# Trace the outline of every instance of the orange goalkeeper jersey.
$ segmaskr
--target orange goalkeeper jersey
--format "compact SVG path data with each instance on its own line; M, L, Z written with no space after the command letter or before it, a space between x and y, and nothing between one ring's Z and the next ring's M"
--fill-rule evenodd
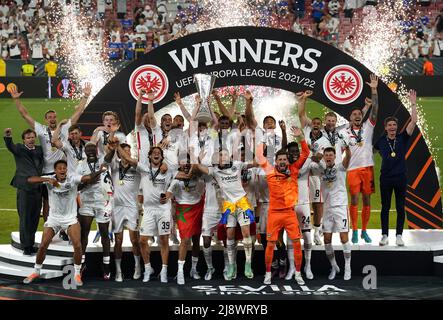
M269 211L290 209L294 208L298 201L298 177L299 169L301 168L308 157L310 152L309 148L305 140L301 140L302 151L298 160L292 164L289 165L290 174L288 175L281 173L273 166L262 156L257 156L260 158L261 166L265 171L269 192ZM262 155L258 150L257 155ZM263 161L264 158L267 161Z

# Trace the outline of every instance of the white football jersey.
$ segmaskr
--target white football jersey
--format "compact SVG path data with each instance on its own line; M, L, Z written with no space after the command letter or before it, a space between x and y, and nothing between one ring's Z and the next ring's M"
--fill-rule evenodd
M145 163L149 163L148 155L151 147L156 145L160 141L157 141L158 136L161 136L161 130L158 126L154 129L152 134L150 135L146 127L142 124L135 128L136 132L137 142L139 152L138 157L139 161Z
M60 160L65 159L65 155L63 151L52 146L51 141L54 131L49 130L48 126L40 124L39 122L35 121L35 128L36 134L39 139L42 149L43 149L44 161L43 173L50 173L54 172L54 165L56 161ZM61 127L60 135L60 139L62 142L68 140L68 130L71 125L71 119L66 124Z
M244 165L242 162L234 161L231 168L220 170L218 166L209 167L209 174L213 176L217 181L221 189L223 195L223 199L228 202L235 203L241 199L242 197L246 196L246 192L244 190L242 186L241 179L241 172Z
M120 161L116 155L115 155L110 165L113 185L114 185L114 206L125 207L130 207L134 208L137 207L138 195L141 179L141 175L136 169L131 166L128 168L124 168L120 165Z
M108 138L109 134L104 131L99 131L97 135L98 140L97 141L96 145L97 145L98 156L105 156L105 152L104 148L108 143ZM126 135L119 131L114 132L114 137L118 137L119 143L125 143L126 141Z
M307 143L311 152L311 154L322 153L326 147L330 147L331 145L327 138L324 135L324 131L320 129L321 137L314 141L311 139L311 135L312 129L308 124L303 130L304 136Z
M245 191L247 195L249 201L253 208L257 206L258 190L258 174L257 172L259 168L253 167L255 168L251 168L243 170L242 175L242 184Z
M205 201L204 210L207 212L217 212L217 213L221 211L222 199L221 191L217 181L213 176L207 175L203 175L203 179L205 182Z
M312 160L308 157L299 171L298 176L298 205L309 204L310 202L309 183L310 165Z
M178 204L183 205L191 205L199 203L201 199L204 192L205 184L200 178L195 178L195 177L187 181L184 181L175 179L172 181L168 191L174 194L175 199Z
M343 131L343 126L340 126L335 129L334 133L330 133L325 130L326 129L321 129L323 135L326 139L326 141L322 139L322 144L325 143L321 148L324 150L327 147L334 147L336 151L336 163L341 163L343 158L343 153L344 145L343 140L347 139L346 138L346 134Z
M49 216L52 219L57 219L61 224L65 221L69 222L77 218L77 203L76 199L77 195L77 187L80 183L82 177L78 175L68 175L64 182L59 182L60 187L55 187L49 183L44 183L47 187L48 191L49 205ZM51 178L55 179L55 174L50 176L43 176L43 178Z
M186 134L182 130L178 129L171 129L168 134L168 138L169 142L168 146L164 149L163 148L164 162L167 164L168 168L175 170L178 168L178 164L179 154L182 153L186 154L188 145L188 139ZM157 144L161 142L163 138L163 133L161 129L160 130L156 128L155 131L155 137Z
M82 142L78 148L73 145L69 140L65 141L62 141L63 147L62 145L62 150L66 156L66 160L68 164L68 172L71 173L75 173L77 169L79 163L83 161L86 161L85 146L84 142Z
M337 161L332 168L327 168L324 160L321 160L319 164L311 162L311 169L315 171L319 171L321 178L321 186L324 203L325 207L345 206L348 204L348 200L346 184L346 170L343 166L341 162L337 165Z
M113 192L112 179L109 170L101 174L100 178L98 183L92 184L87 184L80 192L80 198L82 203L89 203L94 202L104 204L109 201L111 196ZM104 161L103 157L98 159L95 163L88 163L86 160L81 162L78 164L76 173L81 176L88 175L99 170Z
M203 159L201 160L201 164L205 166L212 166L212 157L214 153L215 143L213 138L207 133L199 136L195 135L191 136L189 144L190 148L192 145L194 152L194 158L198 158L199 154L202 149L204 153L205 154Z
M278 136L275 132L270 133L266 133L265 130L261 129L262 133L261 142L265 144L266 146L266 157L268 161L271 165L275 165L275 155L282 147L282 137Z
M374 166L373 153L373 147L372 142L375 125L368 118L362 125L361 130L352 130L350 124L344 131L346 134L348 139L351 152L351 156L349 165L348 170L367 167ZM359 140L361 139L359 144Z
M163 174L159 171L156 171L160 168L151 168L149 164L138 163L137 170L141 175L141 187L143 192L144 204L143 202L144 211L147 212L153 209L171 210L171 202L169 201L164 204L160 204L160 196L162 193L166 194L169 186L175 174L173 174L171 170L169 170Z

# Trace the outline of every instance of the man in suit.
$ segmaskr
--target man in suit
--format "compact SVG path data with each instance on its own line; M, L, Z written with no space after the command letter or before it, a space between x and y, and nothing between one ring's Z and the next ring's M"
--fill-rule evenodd
M25 130L22 134L23 144L14 144L12 138L12 129L7 127L4 131L4 139L7 149L14 155L16 166L16 172L10 184L17 189L17 209L20 221L20 242L25 255L31 255L37 251L34 247L35 235L38 226L42 202L42 193L40 185L32 185L27 183L28 177L42 174L43 166L43 151L41 146L35 146L36 134L34 130L30 129Z

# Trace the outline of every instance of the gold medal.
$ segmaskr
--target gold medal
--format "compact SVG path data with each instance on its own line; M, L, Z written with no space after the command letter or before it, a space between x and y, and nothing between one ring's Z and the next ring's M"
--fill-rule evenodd
M364 143L362 142L364 141L360 141L359 143L358 141L358 146L361 147L362 147Z
M396 157L396 153L395 152L391 152L391 157L394 157L392 158Z
M328 189L329 188L332 187L332 181L328 181L327 184Z
M124 181L123 180L119 180L119 184L122 185L124 185Z
M53 152L54 152L58 149L56 147L52 147L51 150Z
M187 192L189 192L189 187L187 186L185 186L184 190Z

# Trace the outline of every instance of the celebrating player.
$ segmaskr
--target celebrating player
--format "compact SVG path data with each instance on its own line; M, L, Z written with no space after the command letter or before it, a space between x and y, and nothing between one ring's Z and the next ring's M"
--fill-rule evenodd
M123 228L126 226L129 230L129 235L132 246L132 250L134 257L135 265L135 269L133 277L136 281L141 275L140 255L138 225L139 215L137 204L138 193L141 177L139 173L132 167L128 161L123 158L119 161L115 149L115 145L111 142L109 145L109 151L105 158L105 163L110 164L111 174L114 187L114 198L112 218L113 231L115 235L114 255L116 270L115 281L120 282L124 281L121 269L122 248L123 238ZM120 144L121 148L128 158L131 156L131 147L127 144Z
M310 169L311 159L308 157L299 171L298 178L298 202L295 208L299 224L301 228L303 240L305 263L305 267L304 269L307 279L313 279L313 274L312 274L310 261L311 261L312 244L311 233L311 219L309 185ZM287 239L288 249L289 269L284 279L289 280L293 277L295 273L294 256L292 244L289 238ZM298 144L296 142L292 142L287 145L289 164L292 164L298 160L300 156L300 152Z
M53 110L48 110L44 115L46 125L41 124L33 119L19 99L24 92L17 92L17 88L13 88L10 93L20 114L26 121L32 129L34 129L43 149L44 163L43 174L48 175L53 174L54 164L57 160L65 159L64 153L53 145L52 138L57 125L57 113ZM60 134L61 139L64 141L68 139L68 128L72 125L76 124L78 120L86 108L86 104L91 93L92 87L90 83L86 83L83 89L83 95L79 103L76 107L74 112L67 123L63 128ZM45 221L49 212L48 201L48 197L47 188L43 187L43 217ZM60 236L63 240L68 241L68 236L61 230Z
M77 220L77 205L76 201L77 193L77 187L80 183L89 184L96 184L101 173L107 169L102 167L97 171L86 176L68 175L67 164L66 160L57 160L54 165L55 175L37 177L36 176L27 178L29 183L43 183L48 187L49 205L50 210L47 220L44 225L42 239L37 255L33 273L24 279L23 283L28 284L40 277L43 262L44 262L47 250L55 234L61 229L66 230L71 240L74 251L74 267L75 271L74 280L76 285L79 286L83 285L80 273L81 269L82 251L80 230L80 226Z
M93 185L86 185L80 192L80 197L79 220L81 227L82 253L83 251L82 263L84 263L85 256L91 224L94 218L98 225L103 251L103 277L106 281L110 279L110 240L108 235L109 223L111 220L111 214L107 205L110 201L108 190L105 190L105 183L112 180L105 177L110 173L106 172L101 175L101 182ZM77 170L77 175L87 175L97 172L101 167L103 163L103 157L98 157L97 152L97 148L94 143L88 142L85 146L86 161L79 163Z
M301 273L302 255L300 240L300 229L294 209L298 200L298 186L297 182L299 170L303 165L309 155L309 149L303 136L302 131L298 128L292 127L291 130L295 137L300 137L302 148L302 153L297 161L289 165L288 155L284 149L278 151L275 156L275 167L267 160L263 154L264 144L259 144L256 153L258 162L265 172L268 185L270 198L267 227L267 239L268 243L266 249L265 256L266 272L264 282L266 284L271 284L271 267L274 248L280 231L283 227L288 234L293 243L294 248L295 272L295 278L298 284L303 285L304 283Z
M324 149L323 158L319 163L311 162L311 169L321 174L322 188L324 203L323 230L325 247L325 251L332 268L328 278L329 280L333 280L340 269L337 264L332 244L332 233L339 232L342 245L345 262L345 267L344 280L351 280L351 248L348 237L349 228L348 209L348 202L346 186L346 171L348 167L351 156L351 152L349 147L345 147L345 158L339 162L336 161L336 149L331 147Z
M192 264L190 277L198 280L200 277L196 269L198 260L200 245L200 237L202 226L202 218L204 201L201 199L204 192L204 182L195 176L191 178L182 180L174 179L171 184L166 194L166 199L171 199L174 195L176 203L175 213L181 240L179 250L178 264L177 283L182 286L185 282L184 273L184 266L188 247L192 238ZM179 171L187 175L191 168L190 155L180 158Z
M167 190L173 178L172 172L162 165L163 157L163 150L158 147L152 147L148 154L149 160L148 164L132 159L119 145L118 150L120 156L132 166L141 174L141 183L143 194L143 209L144 213L140 228L140 248L145 267L143 282L148 282L155 269L151 268L150 257L150 248L148 242L149 238L159 234L161 250L162 266L160 274L160 279L162 283L168 283L167 273L169 253L169 236L171 228L171 202L166 197Z
M374 167L372 140L377 118L378 108L378 96L377 92L378 78L371 73L369 85L371 89L372 108L368 119L362 123L363 117L363 111L359 109L352 110L350 117L350 122L349 127L345 130L350 147L352 156L349 161L348 174L347 178L351 197L350 213L353 231L352 236L352 243L358 243L358 205L359 195L361 192L363 201L362 215L362 226L361 237L367 243L371 243L372 241L366 231L370 216L371 209L370 204L370 195L375 192L373 165Z
M223 201L222 216L220 223L227 226L227 249L229 264L228 270L226 276L226 280L232 280L236 275L235 253L236 251L235 231L237 223L240 225L242 234L246 260L244 273L247 278L253 278L251 262L252 252L252 240L250 234L250 224L254 222L253 209L250 204L241 183L241 172L245 165L239 161L233 161L228 150L224 149L218 153L219 157L219 161L218 166L210 167L209 168L200 164L194 164L192 167L204 174L213 176L217 181L223 195Z

